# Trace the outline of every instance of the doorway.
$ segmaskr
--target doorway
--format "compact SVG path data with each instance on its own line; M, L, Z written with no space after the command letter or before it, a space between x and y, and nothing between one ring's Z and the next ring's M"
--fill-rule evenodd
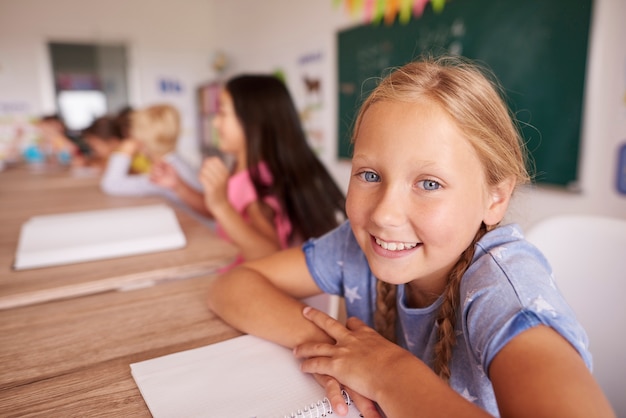
M52 67L55 95L55 102L59 114L63 119L70 134L78 136L81 130L90 125L94 119L105 114L114 114L128 106L127 58L125 44L106 44L50 42L48 46Z

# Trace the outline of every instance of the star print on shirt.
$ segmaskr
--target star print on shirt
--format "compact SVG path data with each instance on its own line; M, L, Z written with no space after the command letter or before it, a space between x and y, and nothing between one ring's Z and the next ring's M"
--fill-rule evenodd
M473 402L479 398L476 397L471 395L469 392L468 388L465 388L463 392L461 394L464 398L471 402Z
M508 249L505 247L498 247L491 250L490 253L495 259L501 260Z
M352 288L346 287L345 293L345 297L350 303L354 303L355 300L359 300L362 298L361 297L358 293L358 286L356 286Z
M486 374L483 367L481 365L477 365L477 368L481 376L486 376Z
M538 296L538 297L534 299L531 303L535 310L536 309L538 313L545 312L543 311L550 313L553 317L557 316L556 312L553 306L548 303L542 296Z
M475 289L471 289L473 290L468 291L465 299L465 303L466 305L471 303L474 299L474 295L479 292Z

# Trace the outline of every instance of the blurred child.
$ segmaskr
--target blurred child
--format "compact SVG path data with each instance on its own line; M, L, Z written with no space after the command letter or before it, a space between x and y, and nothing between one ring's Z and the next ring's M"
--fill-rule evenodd
M205 192L198 193L179 181L166 166L156 167L152 177L154 181L173 190L192 207L216 220L218 233L238 246L241 252L241 259L255 259L315 236L319 236L338 225L338 218L343 218L345 200L344 195L307 143L295 106L285 85L275 77L267 75L242 75L228 80L221 93L218 113L214 120L214 125L219 134L219 149L233 161L232 166L217 156L205 158L199 177Z
M196 172L175 152L180 129L180 117L178 111L172 105L160 104L133 111L130 115L130 138L124 139L119 147L110 156L100 183L102 190L108 194L134 196L161 195L174 200L178 200L177 196L170 190L152 182L149 175L151 167L154 163L165 162L175 171L177 176L191 188L201 189ZM136 163L139 158L142 164Z
M407 64L384 79L362 105L355 124L352 169L346 204L348 221L330 233L297 247L244 264L212 280L208 295L210 308L235 328L294 348L294 355L302 360L301 370L317 376L339 417L347 412L340 391L345 387L364 417L464 417L477 416L613 417L611 408L591 373L591 361L586 334L555 285L547 260L526 240L517 224L500 225L515 187L529 181L522 142L506 106L491 82L479 69L460 59L443 58ZM345 296L348 319L345 326L320 311L307 307L297 299L325 292Z
M51 163L63 165L70 165L74 156L79 155L79 147L68 137L66 127L60 116L54 114L42 117L36 125L40 132L41 140L39 147L46 160Z
M102 116L97 118L86 128L81 133L82 138L89 147L89 154L83 158L81 166L87 166L102 170L106 167L109 156L120 147L122 140L122 136L116 118L109 116Z

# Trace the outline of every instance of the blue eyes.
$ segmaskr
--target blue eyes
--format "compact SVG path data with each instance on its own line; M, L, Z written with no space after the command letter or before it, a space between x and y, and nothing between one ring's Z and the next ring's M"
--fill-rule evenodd
M427 191L432 191L437 190L441 188L441 184L437 181L433 180L420 180L416 185L420 188ZM359 173L359 177L366 182L371 183L381 182L380 176L374 172L370 171L366 171Z
M380 179L380 177L376 174L374 172L368 171L363 173L362 174L363 179L367 182L378 182Z
M425 180L420 182L424 190L436 190L440 188L441 186L437 181L431 180Z

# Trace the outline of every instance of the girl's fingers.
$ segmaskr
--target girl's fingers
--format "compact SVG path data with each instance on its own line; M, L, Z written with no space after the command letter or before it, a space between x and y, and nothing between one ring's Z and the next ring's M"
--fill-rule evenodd
M383 418L379 411L375 403L371 400L353 391L346 389L356 407L362 415L363 417L370 418Z
M308 306L303 309L303 316L312 322L327 333L332 338L337 341L347 334L349 331L339 322L325 313Z
M315 342L311 342L309 343L304 343L297 346L293 349L293 353L296 358L305 358L303 359L314 357L331 357L333 354L335 349L335 345L331 344Z
M342 393L342 388L337 380L329 376L314 374L314 376L324 389L327 397L331 403L333 410L341 416L348 412L348 408L345 404L344 399Z

